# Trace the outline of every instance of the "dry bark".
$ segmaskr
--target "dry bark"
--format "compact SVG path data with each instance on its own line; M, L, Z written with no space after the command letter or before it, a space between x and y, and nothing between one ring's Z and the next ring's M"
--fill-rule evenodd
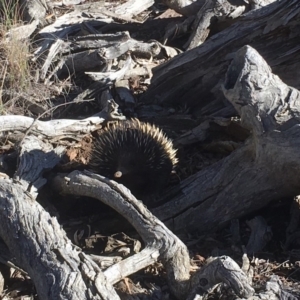
M165 37L166 40L173 35L177 35L179 31L187 33L187 28L191 26L193 29L188 41L184 46L185 49L190 50L203 43L207 38L211 31L216 31L218 32L228 27L232 24L243 14L253 9L261 8L277 0L256 0L247 2L243 0L227 1L229 0L202 0L198 1L184 0L165 0L164 3L178 12L190 17L180 25L176 25L172 30L168 30Z
M54 149L50 144L46 144L35 137L26 137L23 141L19 167L15 179L0 179L1 218L0 235L19 265L28 272L35 284L39 297L43 299L119 299L114 290L104 279L96 264L91 265L78 248L71 243L55 218L51 218L49 214L35 200L38 189L46 182L41 177L43 169L56 166L64 150L63 146ZM90 297L94 292L87 287L94 278L98 276L97 280L102 280L101 292L97 295ZM83 278L81 273L93 272L88 276ZM42 160L37 156L43 154Z
M120 299L112 285L158 260L162 261L166 269L170 291L179 299L192 299L205 295L216 284L223 282L230 286L238 296L248 298L253 296L254 291L246 274L228 257L217 257L190 277L190 258L186 247L170 229L176 232L188 229L204 232L222 226L234 218L238 218L265 205L274 199L299 194L299 127L300 91L288 86L272 73L266 61L251 46L239 47L246 43L255 44L275 67L283 77L298 85L297 79L283 72L286 63L297 59L297 25L300 9L295 0L285 0L251 13L234 26L213 37L200 47L181 55L157 69L153 82L145 97L146 101L153 97L161 104L182 103L182 97L189 96L185 103L199 110L194 113L195 117L216 112L226 104L228 109L218 115L238 113L241 118L240 126L251 135L243 146L226 145L236 149L228 157L188 178L164 196L163 200L168 199L167 203L150 211L124 187L90 172L76 172L56 176L52 183L57 191L76 195L93 197L112 207L129 221L141 236L146 246L141 252L103 270L96 264L93 257L86 255L69 241L55 218L51 218L35 200L40 188L47 182L42 176L45 169L51 169L56 165L65 149L61 146L54 148L50 143L57 144L63 139L79 139L110 121L125 119L118 112L109 92L102 93L102 100L109 106L97 116L79 121L69 120L54 120L46 122L18 116L0 116L1 137L7 138L7 132L20 133L20 163L13 179L0 175L0 213L1 217L0 234L19 267L24 269L34 280L40 299ZM84 28L94 34L95 41L90 36L66 41L62 40L68 33L80 31L83 22L91 19L98 24L109 23L118 18L131 22L132 20L111 11L94 12L89 17L79 9L41 31L45 38L36 54L47 49L49 53L42 70L42 80L57 72L57 68L48 76L49 66L60 51L81 50L102 47L103 59L113 59L130 50L156 55L156 50L168 49L156 42L140 43L121 32L121 38L108 48L107 40L117 35L103 35L89 24ZM82 98L107 84L125 77L132 60L130 56L118 72L88 73L96 81L95 90L77 96ZM261 235L255 241L255 224L247 249L250 253L261 249L269 228L261 221ZM204 139L210 122L225 124L227 120L215 117L201 124L194 132L197 138ZM280 282L276 281L267 298L275 295L275 288L283 294ZM286 40L290 43L273 51L274 46ZM198 104L199 93L208 99ZM182 127L178 119L174 119L175 126ZM75 23L64 28L66 20ZM180 143L188 143L186 137L181 137ZM66 60L62 59L56 66L61 67ZM135 0L121 6L128 8ZM127 97L129 107L134 99ZM252 5L258 5L262 2L253 0ZM53 36L59 38L53 44ZM268 36L270 40L262 46ZM148 1L142 5L150 5ZM81 67L75 67L75 72Z
M188 252L185 245L148 211L142 203L134 198L132 194L125 188L114 183L100 176L96 176L88 173L82 174L78 172L74 172L73 174L65 175L61 178L57 177L54 183L56 188L61 192L74 194L92 197L99 200L112 207L130 222L144 240L146 247L142 252L119 263L111 267L104 272L110 282L114 283L156 261L158 257L163 260L167 270L170 283L170 287L173 293L179 299L184 299L187 294L189 286L188 282L190 265Z
M111 206L121 214L134 226L145 242L146 246L141 252L110 267L103 272L90 256L86 255L68 240L65 233L55 218L50 216L36 200L37 191L46 182L41 177L43 170L54 167L64 151L64 147L55 148L33 136L26 136L22 142L19 167L14 180L8 178L0 179L0 191L1 213L0 235L16 260L17 264L25 270L33 280L40 298L45 299L120 299L112 285L129 275L161 259L167 271L170 289L177 299L185 299L196 292L200 283L204 293L214 285L223 281L228 283L239 296L248 297L252 295L253 291L245 275L235 263L229 258L222 258L213 261L190 278L190 260L186 246L160 221L151 214L126 188L98 175L89 172L81 173L76 171L68 175L57 176L53 183L55 188L60 192L89 196L98 199Z
M244 46L236 55L226 74L223 90L225 95L235 108L241 117L242 126L253 132L243 147L236 150L229 156L183 181L180 185L180 190L174 197L174 190L172 201L154 210L154 214L169 225L175 231L186 229L196 229L204 232L223 225L230 220L265 206L268 202L287 196L299 195L299 187L297 183L299 179L298 169L300 160L297 149L300 141L298 137L299 111L299 103L300 95L298 90L288 86L272 73L270 68L257 51L249 46Z
M205 2L205 0L163 0L163 3L172 9L181 14L187 16L195 15Z
M295 0L284 0L275 2L260 9L251 11L230 27L213 36L200 46L177 56L168 62L153 69L153 77L148 90L144 95L143 100L148 103L152 103L153 99L159 104L166 105L186 105L191 111L194 117L199 118L212 114L225 117L234 115L235 111L228 102L221 89L221 84L233 57L234 53L244 45L249 45L258 50L272 68L274 73L278 75L284 82L296 88L300 88L298 79L299 69L299 60L298 41L299 35L298 26L300 15L299 3Z
M160 221L146 209L142 202L138 201L126 188L98 175L88 172L82 174L78 171L68 174L57 176L53 182L55 188L60 192L92 197L100 200L115 209L132 224L143 239L146 245L145 249L135 255L115 264L103 272L90 256L86 255L68 240L65 233L55 218L50 216L36 200L39 189L47 182L42 176L45 169L51 169L57 164L65 150L61 145L54 149L50 143L42 141L61 135L60 130L68 128L68 135L72 138L72 131L77 132L76 121L71 128L68 120L44 122L39 121L31 122L25 117L19 117L18 129L26 133L20 144L20 163L13 179L7 178L0 178L1 221L0 228L0 234L19 267L25 270L33 280L39 296L44 299L120 299L112 285L117 282L160 259L166 268L171 292L179 299L185 299L196 293L200 283L203 294L218 282L227 282L237 294L243 297L248 297L252 295L253 291L245 275L230 258L221 258L213 262L190 278L190 259L186 246ZM13 117L3 117L3 131L12 129ZM111 117L106 122L112 119L112 115L107 112L116 111L117 107L109 105L102 114ZM49 130L41 137L43 127ZM232 265L228 272L228 264Z

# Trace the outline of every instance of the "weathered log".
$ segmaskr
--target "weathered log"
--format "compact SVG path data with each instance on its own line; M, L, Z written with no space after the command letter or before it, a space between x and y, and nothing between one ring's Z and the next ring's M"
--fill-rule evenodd
M54 181L54 185L61 192L74 193L78 195L86 195L100 199L118 211L133 224L144 240L146 248L139 253L120 262L110 267L103 273L91 258L70 242L55 218L51 217L35 200L38 189L44 181L40 179L41 171L45 168L53 167L59 160L64 148L59 146L55 149L33 137L26 137L22 144L21 162L15 180L7 179L0 179L0 191L1 213L0 235L19 265L27 272L35 284L39 297L46 299L120 299L111 285L154 262L159 258L163 261L167 271L171 292L179 299L186 299L190 293L194 293L201 282L206 281L202 286L203 292L222 281L227 282L238 295L247 297L253 295L253 290L249 284L245 275L229 257L223 263L221 258L213 262L198 272L190 280L190 260L186 246L157 219L148 211L140 201L136 200L126 188L100 176L89 172L82 174L76 171L66 176L57 176ZM36 152L44 153L44 159L37 159ZM235 267L230 269L228 274L228 263Z
M38 19L31 22L31 23L14 28L13 28L6 33L6 40L7 42L17 40L27 40L33 33L36 29L39 23Z
M39 179L43 167L38 159L34 159L36 151L46 151L43 161L53 166L60 156L44 145L38 146L38 140L33 141L25 136L19 169L15 182L5 178L0 180L1 185L2 221L0 228L0 234L16 258L21 267L25 269L34 280L39 294L44 299L51 299L54 292L59 300L67 294L68 299L119 299L111 285L117 281L160 258L166 267L171 291L179 299L185 299L199 292L199 284L202 293L218 282L226 282L242 297L249 297L254 293L246 277L232 261L225 259L227 267L221 268L222 257L214 261L190 278L189 271L189 257L185 245L145 208L142 203L135 199L127 189L98 175L75 172L66 176L56 176L55 186L61 191L97 198L113 207L129 220L143 238L147 246L142 252L109 268L103 273L90 257L86 255L68 241L56 220L52 218L34 201L37 190L44 182ZM252 131L252 135L244 146L232 153L229 157L183 182L185 196L178 195L170 203L154 211L160 216L165 213L169 220L177 214L179 219L173 218L176 231L187 227L205 230L224 223L235 216L239 217L275 198L298 190L297 164L300 160L296 151L299 144L298 133L299 106L297 102L300 97L299 91L285 85L278 77L272 74L268 65L255 50L249 47L245 47L238 51L227 73L223 91L240 114L243 126ZM284 181L279 173L286 163L290 169L291 179L287 175ZM275 155L280 158L275 166L273 159ZM27 246L27 251L23 251L19 243ZM47 278L61 278L54 283ZM284 150L294 154L287 157ZM82 277L82 273L87 275L87 280ZM52 122L56 127L62 124ZM195 185L187 185L194 180ZM76 289L71 285L76 281ZM41 272L49 276L40 276ZM225 200L227 207L223 210ZM17 237L12 232L18 232ZM29 150L30 145L35 149ZM53 252L53 243L56 245ZM26 224L31 224L27 229Z
M71 243L55 218L51 218L49 214L35 201L36 189L41 185L36 183L41 181L41 169L48 167L36 159L35 153L41 151L44 155L43 162L47 162L48 166L52 167L58 162L63 151L63 147L58 147L54 149L50 146L33 137L26 137L23 142L24 149L23 154L20 158L21 162L18 171L18 177L23 182L9 179L0 179L1 216L0 235L19 265L26 270L34 282L39 296L43 299L115 299L119 299L115 291L105 279L99 268L96 264L91 264L76 246ZM96 281L101 286L101 290L96 294L89 288L90 280ZM83 279L82 272L89 276ZM34 183L29 190L28 187L30 183ZM39 170L32 173L31 170Z
M240 16L245 12L249 5L246 6L244 1L235 1L233 6L229 1L223 0L225 1L212 0L214 1L206 1L198 12L195 20L193 24L194 30L191 35L187 44L186 49L192 49L197 46L203 43L206 39L210 31L210 26L215 22L220 22L235 19Z
M195 15L201 7L202 7L206 0L163 0L163 3L172 9L181 14L186 16Z
M205 285L201 286L205 291L220 282L228 282L238 295L247 297L253 295L253 290L244 275L236 265L233 271L235 275L228 281L227 276L220 274L221 265L213 263L190 278L190 260L186 246L160 221L151 214L140 201L136 200L126 188L98 175L89 172L81 173L76 171L68 175L57 176L54 181L54 186L62 192L88 196L96 198L111 206L120 213L134 226L145 242L146 248L139 253L110 267L103 273L95 263L94 259L85 254L69 241L55 218L51 218L35 200L39 189L47 182L42 177L43 170L53 168L59 160L64 151L64 147L53 148L49 143L45 143L40 139L28 134L36 133L34 125L43 129L45 125L41 120L36 123L27 125L20 122L19 127L23 124L27 133L21 142L20 163L14 179L0 178L1 221L0 228L0 235L14 257L17 264L27 272L32 279L37 289L39 296L44 299L62 299L66 297L71 300L76 299L120 299L111 285L160 259L164 263L168 275L170 290L179 299L185 299L197 290L197 285L205 279ZM51 122L52 132L59 128L65 128L58 122ZM235 264L228 258L230 264Z
M185 245L145 208L143 204L134 197L127 189L100 176L96 176L89 172L84 174L78 172L74 172L66 176L56 178L54 182L54 186L60 192L92 197L100 200L113 208L117 211L131 223L143 239L146 245L145 249L135 257L129 258L111 267L105 272L113 283L125 277L154 262L159 256L165 263L169 275L170 287L173 292L179 299L183 299L187 294L189 286L188 282L190 265L188 253ZM101 178L101 182L97 180Z
M135 15L137 15L145 10L154 4L154 0L141 1L137 0L128 0L128 1L119 6L115 8L115 13L120 16L122 16L126 15L126 17L130 16L131 17Z
M188 15L189 18L179 25L167 31L165 36L165 40L181 32L187 33L187 27L192 27L193 31L190 35L188 42L184 46L184 48L189 50L203 43L211 32L218 32L228 27L232 24L243 14L252 9L260 8L269 4L277 0L255 0L247 2L240 0L233 1L221 0L202 0L198 1L182 0L165 0L164 3L184 15Z
M300 158L298 149L300 142L299 120L300 108L300 95L299 91L283 83L277 76L273 75L270 68L257 51L246 45L236 55L228 70L223 88L224 94L241 116L242 125L253 133L244 146L232 152L229 156L183 181L180 185L180 190L174 195L175 191L170 191L171 195L166 195L167 200L172 196L172 201L155 209L153 213L170 226L175 231L186 229L196 229L202 232L220 227L232 219L237 218L262 207L271 201L284 197L298 195L300 190L298 183L299 179Z
M54 181L56 188L67 193L94 197L113 207L129 220L144 240L146 248L139 253L110 267L104 271L97 266L94 259L85 254L68 240L55 218L51 218L35 200L40 187L46 183L41 174L45 168L52 168L60 158L63 148L59 147L54 149L47 142L43 144L41 140L56 141L65 138L77 139L95 129L104 122L124 118L117 113L115 107L106 109L101 117L86 119L78 122L71 120L59 120L44 122L24 117L18 117L17 122L11 116L0 117L1 131L22 131L20 163L14 179L0 178L1 217L0 234L22 268L29 273L35 284L40 298L46 299L119 299L112 285L127 276L156 261L161 259L167 271L170 290L179 299L192 299L198 294L204 295L216 283L225 282L241 297L251 297L253 291L246 276L230 258L222 257L216 259L191 277L189 273L189 258L186 246L160 221L153 215L123 187L99 176L86 172L76 172L66 175L57 176ZM299 193L299 177L297 173L300 158L297 152L299 144L299 106L300 92L287 86L277 77L272 74L267 64L253 48L245 47L238 51L227 72L223 90L225 96L241 116L242 126L252 134L245 144L225 159L185 180L167 196L170 202L153 210L171 228L178 231L188 228L204 231L224 225L233 218L237 218L264 205L274 199ZM221 67L227 67L233 56ZM283 170L286 176L283 180L281 174ZM258 248L248 246L253 252ZM206 122L216 122L217 118ZM292 13L299 14L296 8ZM39 139L30 137L35 134Z
M99 113L91 117L81 120L68 120L70 119L43 121L24 116L15 116L13 115L1 116L0 121L0 138L5 137L7 138L7 132L13 132L14 135L17 132L21 132L21 137L22 137L30 132L37 136L45 138L49 140L56 141L62 138L69 138L77 140L82 139L84 135L101 128L101 124L105 121L124 120L125 116L118 114L118 106L113 100L104 103L104 109Z
M52 138L56 139L63 136L68 137L72 136L78 138L84 134L88 133L95 129L99 128L99 124L101 124L105 119L98 116L91 117L83 120L58 120L44 121L35 120L31 117L7 115L9 116L2 116L0 119L1 128L0 132L14 131L12 132L20 131L25 133L27 129L35 134L43 136L48 138Z
M225 106L231 107L221 90L221 84L230 63L235 52L244 45L249 45L255 48L267 61L275 73L286 83L296 88L300 88L298 77L300 68L300 53L298 45L299 32L298 27L300 16L300 10L298 0L282 0L250 12L233 25L208 39L200 46L177 56L166 63L154 68L151 84L144 95L143 100L150 103L155 99L158 104L171 105L185 105L190 109L195 117L202 117L223 110ZM236 112L232 109L226 116L233 116Z
M299 299L300 294L298 289L293 291L293 290L289 288L284 287L281 281L277 275L272 275L268 281L265 285L265 290L247 299L252 300L258 300L262 299L271 300L295 300Z
M146 248L139 253L118 263L103 272L109 282L114 283L135 272L153 262L158 258L163 262L167 272L170 290L177 299L186 299L192 297L200 288L204 294L213 286L221 282L225 282L239 295L246 298L251 296L254 292L246 276L234 261L228 257L223 257L212 259L205 268L199 270L190 278L189 271L190 267L188 253L185 245L154 216L148 211L140 201L136 200L132 194L124 187L101 176L87 172L81 173L77 171L70 174L56 177L53 182L53 186L60 192L67 193L95 198L112 207L130 222L144 240Z

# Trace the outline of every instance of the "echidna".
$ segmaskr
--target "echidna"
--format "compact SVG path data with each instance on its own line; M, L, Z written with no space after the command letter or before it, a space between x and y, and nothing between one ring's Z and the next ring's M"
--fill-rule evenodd
M93 171L123 184L130 189L135 196L139 197L155 193L161 190L167 182L172 170L177 163L176 152L170 139L158 128L148 123L143 123L136 119L122 121L114 124L108 127L97 137L93 148L89 165Z

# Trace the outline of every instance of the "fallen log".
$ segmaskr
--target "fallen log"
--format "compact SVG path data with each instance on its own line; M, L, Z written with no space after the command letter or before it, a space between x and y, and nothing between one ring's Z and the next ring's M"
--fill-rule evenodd
M95 263L93 258L83 253L81 249L72 244L59 224L56 218L49 215L36 200L38 190L47 182L41 176L44 170L54 167L60 159L65 149L60 146L55 148L33 136L26 136L21 144L20 163L14 179L6 178L0 178L0 198L1 206L0 213L2 221L0 225L0 235L19 266L27 272L35 284L39 297L46 299L110 299L120 299L112 285L139 270L146 267L159 259L163 262L167 272L170 290L177 299L186 299L197 292L200 283L203 294L219 282L227 282L240 297L249 297L255 292L249 284L247 277L240 269L236 263L229 258L221 258L213 260L204 269L200 270L190 277L190 260L186 246L160 221L150 213L140 201L134 198L128 189L101 176L88 172L81 173L77 171L67 175L59 175L54 178L53 185L57 191L72 194L89 196L100 200L115 209L131 223L142 237L146 246L141 252L120 262L108 268L104 271Z
M15 175L11 178L5 174L0 174L0 191L1 215L0 234L19 269L27 272L33 280L40 298L46 299L120 299L113 285L128 276L160 260L166 269L169 289L177 299L194 299L205 296L216 284L225 283L240 297L256 299L244 266L242 270L227 256L214 258L204 267L191 275L189 254L186 247L171 230L178 232L187 230L207 232L225 225L233 218L239 218L281 197L299 194L298 181L299 156L297 152L299 144L299 91L286 85L276 76L258 52L248 45L235 52L240 41L234 39L228 53L216 42L219 48L214 48L215 53L221 68L217 86L222 88L213 95L223 95L224 104L219 99L203 108L203 103L193 105L192 99L189 105L210 113L227 104L227 115L238 114L240 118L239 125L250 136L243 145L229 144L233 152L224 159L188 178L164 195L160 200L166 203L150 211L125 188L107 179L89 172L74 172L55 176L52 185L57 192L95 198L112 207L130 222L144 241L145 248L140 252L104 269L98 261L71 243L55 218L51 217L36 201L39 190L47 181L43 176L44 171L51 169L57 164L65 150L65 140L79 140L110 121L123 120L124 116L119 113L113 101L107 102L111 97L107 89L102 95L102 100L110 105L100 115L78 121L70 120L53 120L45 122L26 117L14 116L4 116L0 118L1 138L7 138L20 132L19 157L19 163ZM279 41L293 25L299 11L293 0L286 0L295 11L287 17L288 11L279 3L252 15L255 19L254 27L247 16L241 32L248 36L243 40L252 39L245 27L252 29L262 23L260 30L273 34L279 28ZM260 251L270 233L268 226L262 219L257 218L249 222L252 234L246 249L249 253ZM88 74L97 81L96 90L101 90L107 79L111 82L123 76L131 60L128 55L127 63L117 72L97 73ZM59 51L54 47L77 46L80 51L84 49L87 36L73 41L60 41L53 45L53 58ZM204 139L205 132L211 123L226 124L230 120L214 117L200 124L198 136ZM186 74L183 66L188 60L191 52L187 52L180 63L176 58L165 66L173 66L177 76L177 69ZM83 13L77 21L77 13L71 15L78 23L72 28L77 30L87 18ZM278 23L269 24L266 19L270 11L279 19ZM204 73L197 74L193 65L191 72L195 84ZM228 29L221 40L230 43L231 36L224 38L233 29ZM182 124L175 117L173 125L182 130ZM192 55L199 54L204 49L206 59L205 44ZM257 44L262 41L255 31L254 38ZM124 38L131 43L141 45L128 36ZM276 280L275 289L282 290L280 281ZM156 45L161 51L162 45L152 41L148 46ZM195 59L201 72L204 63ZM159 104L171 103L163 98L158 100ZM114 19L116 13L102 12ZM137 297L142 295L126 295L125 299ZM181 136L181 145L189 143ZM129 97L127 104L132 105L134 99ZM94 32L96 38L105 36ZM121 47L113 47L112 54ZM48 73L49 64L45 69L44 76ZM216 41L214 36L209 47ZM187 83L190 84L191 77L187 77ZM91 31L95 31L91 26L87 24ZM45 39L45 49L49 49ZM79 96L84 98L85 91ZM127 46L126 50L135 49ZM289 52L286 57L291 58ZM199 116L197 110L194 115Z
M213 114L217 116L230 117L237 114L224 95L221 89L221 84L233 57L234 53L244 45L249 45L258 50L272 68L273 72L279 76L284 82L298 89L300 88L298 79L300 55L298 44L299 33L297 26L300 16L300 10L298 0L284 0L275 2L260 9L254 10L242 17L233 25L208 39L202 45L184 53L153 69L153 76L149 88L143 96L143 101L150 104L155 99L156 103L168 106L180 105L189 108L195 118L199 118ZM224 115L224 107L231 108Z
M300 95L299 91L283 83L280 78L272 73L271 69L258 52L248 45L238 51L226 74L226 78L223 87L224 94L240 115L242 126L251 131L251 135L244 145L222 160L190 177L182 182L175 196L173 190L164 197L169 200L172 194L172 201L153 210L154 214L166 223L175 232L185 229L195 229L205 232L222 226L232 219L239 218L245 214L263 207L271 201L284 197L298 195L300 190L298 186L300 157L297 150L300 142L299 119L300 105Z

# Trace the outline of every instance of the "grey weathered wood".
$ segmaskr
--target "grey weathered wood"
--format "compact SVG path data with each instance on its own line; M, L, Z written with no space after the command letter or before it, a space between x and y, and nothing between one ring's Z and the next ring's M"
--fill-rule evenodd
M249 281L247 277L237 264L230 257L226 256L222 256L220 257L208 259L208 264L206 265L199 271L192 276L191 281L193 288L187 300L193 300L196 294L205 295L209 291L211 286L214 286L219 283L224 282L232 288L235 292L239 296L247 299L254 294L254 289L250 286Z
M34 54L35 54L34 60L36 60L44 55L45 52L48 51L52 44L57 40L65 38L69 35L78 32L81 28L81 23L89 21L91 25L100 25L107 24L113 21L112 19L103 15L104 14L93 12L95 13L90 12L88 16L82 12L74 11L60 17L53 23L41 29L39 32L41 42L40 43Z
M125 115L132 115L134 114L134 110L136 103L136 101L130 89L128 80L118 80L120 81L116 81L115 86L116 96L119 101L121 104Z
M272 275L265 285L265 290L258 293L247 299L252 300L258 300L262 299L271 300L295 300L299 299L300 295L299 290L295 290L289 289L284 287L281 281L277 275Z
M211 8L216 10L214 14L218 18L218 11L221 6L223 11L222 16L224 18L235 18L240 15L241 10L243 12L250 3L252 9L258 9L277 0L252 0L248 1L238 0L234 1L226 0L217 0L217 7L214 0L163 0L163 3L182 15L189 16L198 14L203 7L204 6L212 4ZM231 9L230 6L233 8L235 5L235 8L229 13ZM241 7L244 6L244 8Z
M2 294L3 293L5 281L3 276L1 271L0 273L0 293Z
M61 1L47 1L49 2L48 5L53 8L53 7L66 6L78 5L79 4L85 2L85 0L63 0Z
M254 9L258 9L271 3L275 1L273 0L249 0L250 5L251 3L251 8Z
M298 90L288 86L272 73L270 68L258 52L246 45L238 51L226 74L223 90L226 97L233 105L241 117L241 125L251 131L252 135L243 146L233 152L227 157L181 182L178 192L174 189L170 192L173 198L171 202L157 208L152 212L176 231L186 229L196 229L202 232L220 227L233 218L238 218L252 211L259 209L271 201L288 196L298 195L300 190L298 183L299 179L300 158L298 149L300 142L299 124L300 120L300 94Z
M124 116L118 112L118 105L112 100L103 103L103 110L99 113L91 117L81 120L62 119L58 120L42 121L24 116L13 115L1 116L0 121L0 138L5 136L5 132L20 132L28 134L29 132L41 138L45 138L53 141L68 137L72 139L79 140L86 134L101 128L101 124L105 121L124 120Z
M110 65L111 60L117 58L130 51L134 56L141 57L147 56L148 58L157 57L161 52L166 52L168 56L175 56L178 52L173 48L164 46L158 42L154 41L147 43L141 42L130 37L129 33L124 31L116 34L95 34L72 38L65 40L59 38L54 42L52 42L47 55L46 54L41 69L40 77L43 81L47 77L46 83L48 82L54 74L79 74L87 71L106 69L107 73L102 75L111 81L114 79L109 79L110 75L108 66ZM54 65L56 66L50 74L48 74L50 68ZM62 31L58 33L62 36ZM39 55L38 51L35 55Z
M88 258L82 253L80 249L71 243L55 217L50 216L35 199L36 191L40 186L41 176L41 171L47 168L53 168L59 160L62 154L62 146L54 150L50 144L45 144L35 136L26 136L21 145L20 163L14 181L10 179L0 179L0 213L2 221L0 225L0 235L16 260L17 264L27 271L34 283L40 298L45 299L82 299L119 299L113 287L107 282L99 267L94 263L88 262ZM45 149L45 156L39 160L35 152L43 152ZM90 291L92 281L95 285L97 293ZM29 189L29 182L35 187Z
M128 18L127 13L132 14L138 13L153 4L153 0L150 1L130 1L114 9L120 12L116 13L112 10L106 10L103 3L98 2L85 4L76 6L75 10L58 18L54 23L42 28L39 32L41 39L39 46L35 52L35 60L41 56L43 56L46 51L48 51L53 43L60 43L60 40L67 38L70 34L74 34L80 31L83 22L87 23L88 27L96 26L100 27L112 23L114 18L121 21L133 22L137 23L139 22ZM94 49L92 44L92 38L89 46L85 45L85 49ZM54 58L54 54L52 58L48 58L47 69L49 68L50 64ZM72 50L65 47L65 52ZM62 45L59 44L59 49L61 49ZM99 49L99 44L95 46ZM100 41L101 43L101 36L99 36ZM88 43L87 38L85 43ZM58 48L58 45L53 48ZM56 54L59 52L56 49ZM69 43L65 42L67 46ZM127 48L123 53L128 50ZM125 9L126 15L124 12Z
M206 0L163 0L163 3L172 9L173 9L177 12L185 16L195 15L203 5L204 4Z
M37 135L40 135L49 138L56 138L64 136L72 136L77 137L85 133L88 133L97 129L101 123L105 120L104 115L100 116L96 116L90 117L86 119L80 120L71 120L67 119L63 120L55 120L45 121L35 120L30 117L14 115L8 115L6 116L1 116L0 121L0 132L13 131L22 131L24 132L30 128L30 131Z
M18 168L14 176L14 179L19 182L22 186L32 198L32 199L36 199L39 189L48 181L42 177L43 171L46 169L51 169L60 161L61 157L65 151L65 147L59 146L54 149L50 143L45 143L40 139L33 136L25 136L20 145L21 150L19 154L21 158Z
M42 299L119 299L114 290L112 284L159 259L165 264L172 293L180 299L187 299L203 282L202 278L208 280L207 289L219 282L228 282L241 297L248 297L253 291L243 273L228 259L224 269L214 267L214 261L190 279L188 253L184 244L123 187L98 176L77 172L56 178L56 185L65 192L94 197L113 207L131 222L145 241L146 248L138 254L112 266L104 272L96 265L95 260L70 243L55 218L50 217L35 200L38 190L45 182L41 177L42 171L55 165L62 152L62 148L53 149L47 142L43 144L43 140L57 141L62 137L80 138L83 134L95 129L110 117L115 118L108 107L102 119L86 119L82 121L62 120L43 122L24 117L4 116L0 118L1 131L24 132L26 137L21 141L20 162L14 181L0 176L0 234L20 265L32 278ZM172 191L170 202L153 211L174 230L196 229L204 231L221 226L233 218L237 218L264 205L274 199L299 193L299 143L299 91L284 84L278 77L274 76L266 63L256 51L248 46L240 49L227 72L222 92L241 117L241 125L252 133L245 145L239 148L225 159L189 178ZM254 21L247 16L242 21L238 37L248 34L244 41L254 39L258 45L263 40L257 35L274 34L280 28L277 40L284 41L284 30L290 31L298 17L299 11L293 0L286 0L253 14ZM204 66L198 61L197 54L206 60L206 66L217 63L221 70L218 80L224 75L240 40L233 38L233 32L229 30L221 36L222 43L213 44L215 40L204 50L191 51L193 58L182 55L183 63L175 59L169 64L175 69L166 68L168 74L175 70L185 75L188 84L199 79L195 74L195 69ZM206 133L203 125L196 135L201 138ZM185 63L193 66L189 71L191 75L185 73ZM202 73L204 85L206 76L217 74ZM33 139L31 135L38 135L39 141ZM224 51L223 45L229 45L229 50ZM282 4L291 5L287 11ZM208 87L221 87L220 83ZM214 62L208 59L215 54ZM215 50L210 54L206 54L209 49ZM270 11L276 14L272 20ZM237 281L235 270L240 274ZM167 81L166 90L171 82ZM119 114L115 119L123 118ZM208 273L204 277L201 271ZM161 98L161 103L168 102ZM259 28L258 33L252 29ZM196 102L194 97L190 103Z
M189 40L186 45L187 50L192 49L197 46L203 43L206 39L210 31L209 27L217 20L220 22L236 18L240 16L245 12L247 8L246 4L243 0L235 1L233 6L229 1L223 0L210 0L205 2L198 12L195 20L193 24L193 28L195 28L190 36Z
M260 9L249 12L233 25L208 39L200 46L177 56L166 63L161 65L154 69L151 84L144 95L143 100L150 103L155 99L159 104L170 105L185 105L190 108L195 117L202 117L223 110L225 106L231 107L221 90L221 83L236 51L247 43L255 48L267 61L274 71L283 81L292 86L299 89L300 55L298 40L300 34L297 28L300 17L300 10L298 0L282 0L270 4ZM231 115L236 112L232 108Z
M59 299L120 299L116 295L113 288L107 288L110 294L109 298L98 296L89 297L87 291L90 283L89 280L84 281L82 277L82 272L86 273L84 269L84 262L79 256L80 252L78 248L70 243L60 225L55 218L51 218L49 214L35 201L27 195L25 190L18 184L14 183L10 180L4 180L0 179L0 196L1 208L0 212L2 221L0 227L0 231L1 237L9 248L11 253L15 256L19 265L28 272L36 287L39 297L46 300ZM100 270L94 267L94 273ZM103 289L103 295L108 292Z
M127 17L131 17L135 15L137 15L147 9L154 4L154 0L148 0L144 1L136 0L127 0L126 2L116 7L114 10L115 13L121 16L124 15Z
M80 12L84 12L85 14L96 13L100 13L108 17L110 17L117 21L133 23L139 23L141 22L133 18L134 16L142 12L151 6L155 2L152 0L141 1L137 0L129 0L119 5L106 9L105 1L101 0L96 2L88 2L81 5L76 6L76 11Z
M39 295L44 299L51 299L54 293L58 294L57 299L65 295L69 299L119 299L112 287L113 283L159 259L163 262L167 272L170 290L179 299L186 299L197 290L199 283L203 288L203 277L208 281L207 288L219 282L227 282L241 297L250 297L253 291L245 275L230 261L225 260L227 266L223 269L213 262L190 278L190 265L187 247L139 201L135 199L128 189L99 175L88 172L81 173L77 171L70 174L57 176L54 181L54 186L61 192L87 196L100 200L115 209L133 225L146 244L146 248L140 253L111 267L103 273L93 260L71 244L55 219L50 217L34 199L36 192L31 197L28 183L39 182L42 166L50 168L56 163L50 148L37 146L28 135L35 125L45 126L40 122L31 120L26 127L27 135L21 144L23 148L16 182L4 178L0 180L0 194L1 214L0 234L20 265L32 278L37 287ZM241 125L252 131L252 135L244 146L234 152L224 160L189 178L180 185L181 191L170 202L153 211L170 225L172 220L175 231L189 228L201 230L216 228L234 217L238 217L265 204L276 196L281 197L298 189L299 174L296 165L300 160L297 150L300 142L297 138L298 124L300 117L299 106L300 92L284 84L277 76L273 75L268 65L254 49L248 46L239 50L226 75L223 91L241 116ZM22 162L41 148L45 149L45 158L49 155L49 159L31 159L29 164ZM280 172L287 164L291 177L283 181ZM107 117L117 110L112 102L104 111ZM57 128L65 128L64 122L52 121L53 131ZM96 295L85 293L91 285L96 289ZM285 152L290 146L292 155L285 156ZM48 278L60 278L56 285ZM274 167L273 157L280 158ZM26 246L27 251L21 251L21 244ZM42 185L34 184L34 192ZM7 118L4 129L9 130ZM29 174L28 169L37 171Z
M164 263L167 270L170 288L174 295L179 299L184 299L188 293L189 287L188 281L189 277L190 265L188 252L186 246L161 222L150 213L143 204L132 195L128 189L121 185L115 183L99 175L95 175L89 172L82 173L75 171L65 176L57 176L54 181L54 187L60 192L92 197L101 201L114 209L130 222L140 235L146 244L145 252L152 255L138 263L140 260L138 257L144 254L138 254L135 263L132 263L133 258L121 262L116 266L112 266L110 270L106 271L106 274L112 274L113 284L117 278L121 279L123 274L127 275L140 269L145 267L145 262L150 263L159 256ZM121 272L122 269L129 270L126 272Z
M115 81L123 78L126 73L126 72L131 66L132 61L131 56L128 56L125 62L123 67L119 70L118 71L102 72L85 72L86 74L94 80L98 82L101 82L104 86L107 85L108 85Z
M58 191L64 193L91 197L97 199L113 208L129 221L141 236L146 246L141 252L118 263L107 269L104 273L111 284L116 282L154 262L158 259L162 261L166 269L169 283L169 287L173 294L178 299L186 299L192 295L201 287L205 292L215 285L221 282L225 282L230 285L237 294L243 297L248 297L252 295L254 291L249 284L247 277L233 260L228 257L215 258L208 263L206 267L198 271L190 278L189 272L190 268L189 257L186 246L160 221L138 200L123 186L98 175L86 171L82 172L75 171L67 175L55 176L53 183L53 187ZM204 279L206 284L202 285Z

